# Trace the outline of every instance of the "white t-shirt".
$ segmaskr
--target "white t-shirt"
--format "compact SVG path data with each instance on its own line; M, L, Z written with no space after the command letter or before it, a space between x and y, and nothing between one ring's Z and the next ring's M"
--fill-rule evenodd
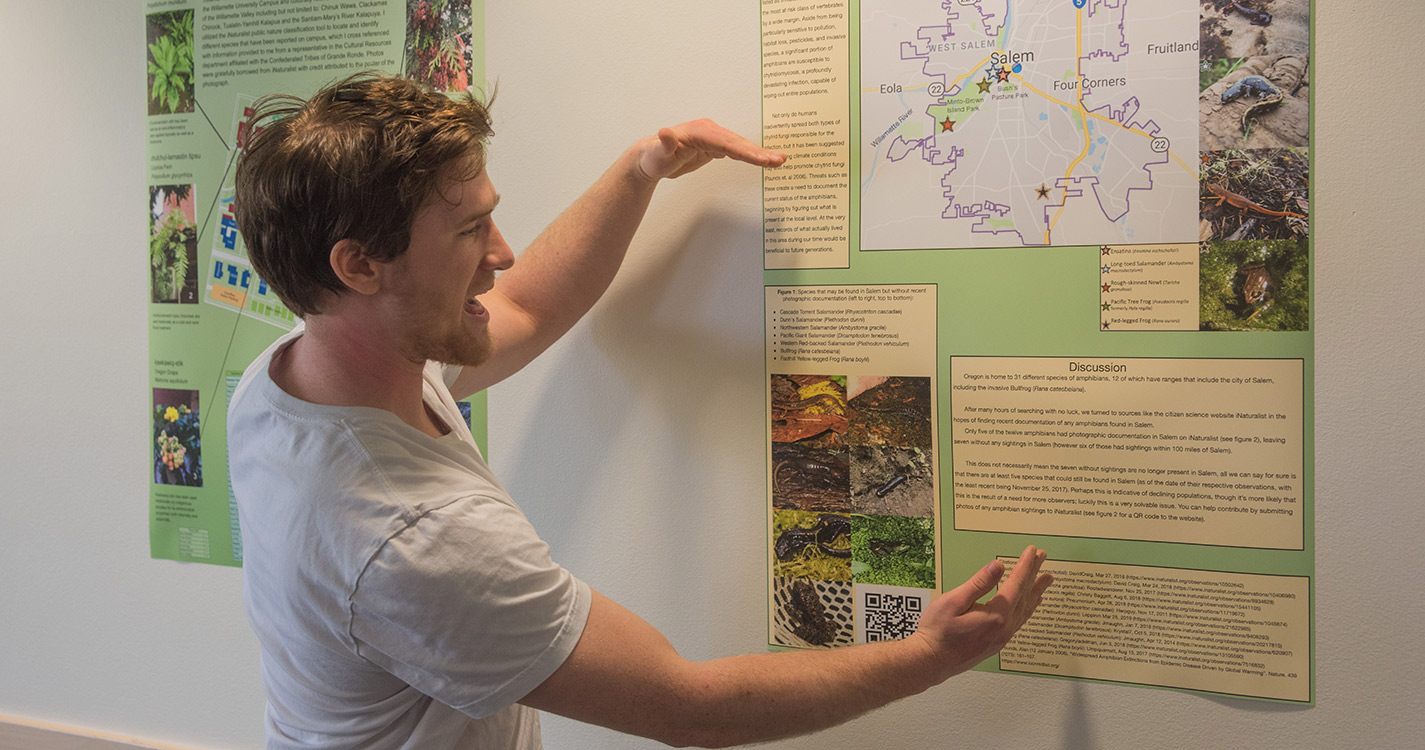
M380 408L323 406L295 399L272 382L268 370L272 354L301 334L300 328L276 342L247 369L228 409L228 456L244 544L244 593L246 612L261 644L261 676L267 696L266 725L269 748L540 748L537 713L516 703L557 669L577 643L589 612L590 589L550 559L548 549L491 473L466 429L438 364L425 367L424 402L451 432L434 439Z

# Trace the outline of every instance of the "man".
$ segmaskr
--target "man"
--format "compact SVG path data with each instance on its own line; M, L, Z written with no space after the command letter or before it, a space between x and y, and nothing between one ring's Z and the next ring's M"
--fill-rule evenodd
M447 98L405 81L362 75L331 85L306 102L278 96L259 103L253 122L266 126L249 141L237 174L239 220L254 266L306 325L279 340L247 370L229 409L230 462L245 540L245 605L261 645L269 747L539 747L537 708L675 744L727 745L813 731L938 683L995 653L1031 614L1050 578L1038 573L1044 554L1030 547L995 597L980 605L1004 572L997 561L931 604L917 633L904 641L825 652L744 656L697 664L682 659L655 629L553 564L544 545L490 472L461 422L452 397L474 393L512 374L554 342L598 299L612 279L658 183L725 157L768 168L785 160L707 121L684 123L636 143L516 260L491 219L499 198L483 167L489 114L473 97Z

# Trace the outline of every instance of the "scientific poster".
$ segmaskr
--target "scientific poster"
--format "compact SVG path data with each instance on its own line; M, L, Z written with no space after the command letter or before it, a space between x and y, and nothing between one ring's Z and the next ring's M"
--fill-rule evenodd
M769 643L780 647L826 647L905 636L931 599L997 556L1012 566L1025 544L1043 547L1056 581L1036 616L1003 651L978 669L1159 687L1300 703L1314 702L1313 384L1309 0L761 0L763 143L792 156L786 167L764 173Z
M234 167L246 138L251 104L264 93L310 94L324 84L367 69L401 74L449 92L483 88L483 0L150 0L145 3L147 67L147 168L150 264L149 312L151 435L150 550L154 558L240 566L243 549L227 471L225 430L227 401L245 367L278 336L292 329L297 319L253 271L235 222ZM478 395L467 414L478 444L485 446L484 394Z

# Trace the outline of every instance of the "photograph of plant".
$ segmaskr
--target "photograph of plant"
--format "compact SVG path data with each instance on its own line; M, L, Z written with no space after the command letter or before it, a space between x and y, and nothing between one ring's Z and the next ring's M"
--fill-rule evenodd
M407 0L407 29L405 47L404 76L426 84L438 91L467 91L471 88L472 50L472 16L470 0Z
M193 9L147 14L147 47L148 115L154 115L194 112Z
M203 487L198 390L154 388L153 393L153 475L155 484Z
M194 304L198 303L197 232L192 185L160 185L149 187L149 200L151 231L150 246L151 301L155 303L176 303Z

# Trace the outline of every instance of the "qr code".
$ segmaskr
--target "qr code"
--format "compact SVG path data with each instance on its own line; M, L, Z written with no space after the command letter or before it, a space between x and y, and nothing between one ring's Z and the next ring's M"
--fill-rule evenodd
M925 602L924 597L916 593L898 594L868 591L863 593L862 604L864 642L874 642L903 639L916 631Z

